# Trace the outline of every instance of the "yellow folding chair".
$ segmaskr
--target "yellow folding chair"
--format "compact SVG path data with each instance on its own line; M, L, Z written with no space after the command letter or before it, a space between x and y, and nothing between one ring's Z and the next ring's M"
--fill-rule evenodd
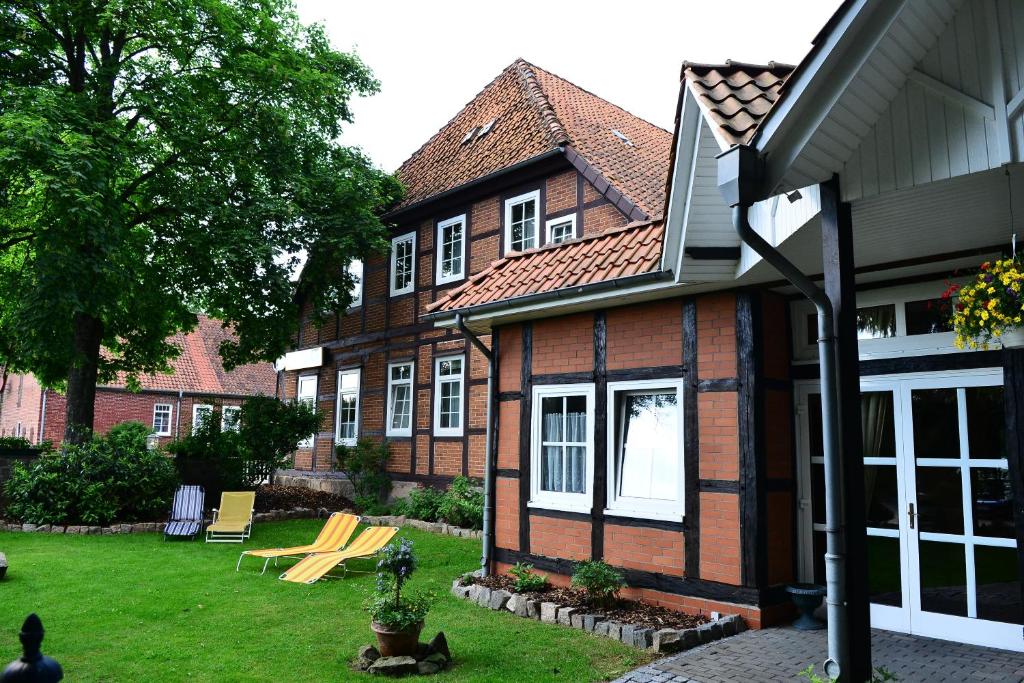
M368 527L348 547L340 551L308 555L278 577L289 582L310 584L314 583L340 564L345 573L349 571L347 567L347 561L352 559L371 558L387 545L399 530L397 527Z
M243 559L246 555L265 559L261 574L265 572L271 558L276 562L278 558L302 558L309 554L331 552L341 550L352 536L359 522L360 517L347 513L336 512L331 514L321 531L313 543L308 545L283 548L279 548L243 551L240 556L236 565L237 572Z
M213 510L213 522L206 528L206 542L231 542L240 543L250 537L255 499L255 492L222 492L220 507Z

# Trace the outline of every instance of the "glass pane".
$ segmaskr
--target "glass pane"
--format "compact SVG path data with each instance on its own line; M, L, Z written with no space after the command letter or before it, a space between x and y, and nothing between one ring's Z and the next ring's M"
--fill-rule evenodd
M971 387L965 389L968 427L968 445L969 457L995 459L1006 457L1005 442L1006 421L1003 402L1003 388L999 386Z
M520 203L512 206L511 213L512 222L515 223L521 222L523 218L524 203Z
M975 570L977 586L977 617L982 619L1019 624L1024 623L1024 614L1022 614L1021 589L1018 567L1017 549L1013 548L980 546L975 546Z
M930 334L952 331L951 314L949 302L940 298L924 300L905 303L907 335Z
M867 526L879 528L898 529L900 512L898 503L896 466L892 465L865 465L864 470L866 516Z
M1013 515L1013 505L1010 478L1007 470L996 468L971 468L971 482L974 532L978 536L1010 538L1016 537Z
M547 491L555 491L559 492L563 491L563 448L560 446L544 446L542 452L542 457L541 468L542 472L541 489Z
M958 467L917 467L916 473L918 509L918 524L920 531L953 534L964 534L962 482L961 471Z
M397 381L410 379L411 375L411 365L401 365L399 366L392 367L391 372L392 381L393 380Z
M807 314L805 323L806 335L806 343L810 346L816 346L818 342L818 318L816 313L814 314Z
M564 397L542 397L542 430L541 437L543 442L562 442L563 413Z
M565 441L572 443L585 443L587 439L586 424L586 396L570 396L565 398L566 411L565 432Z
M895 606L902 606L900 544L898 538L875 536L867 536L867 547L869 599L872 603Z
M824 466L821 464L811 464L811 471L812 511L812 519L814 523L825 524L824 500L825 496L824 473Z
M896 333L895 308L894 304L881 305L858 308L857 313L857 335L860 340L895 337Z
M566 447L566 491L576 493L581 493L585 492L586 486L586 451L585 447L575 446Z
M398 385L393 387L392 404L392 416L391 425L392 429L404 429L409 428L411 412L411 388L408 384Z
M358 382L358 373L345 373L341 375L341 389L356 389ZM312 390L315 385L311 385L309 390Z
M821 398L820 394L810 394L808 397L808 406L809 438L810 454L812 458L818 458L823 457L822 417L821 410Z
M956 389L942 389L925 389L912 391L915 458L960 458L958 409Z
M677 431L677 401L675 393L626 394L620 414L621 434L619 452L619 495L629 497L675 500L677 491L678 442Z
M920 593L922 610L952 615L967 616L966 559L964 544L922 541L919 544L920 568Z
M535 214L536 208L534 199L523 203L523 214L524 218L529 219L533 218Z
M824 531L816 530L812 532L814 578L814 582L820 585L825 585L825 578L824 557L826 550L826 535Z
M863 452L864 457L896 457L893 400L893 392L885 391L883 392L865 392L861 394L861 408ZM820 423L820 414L817 421Z

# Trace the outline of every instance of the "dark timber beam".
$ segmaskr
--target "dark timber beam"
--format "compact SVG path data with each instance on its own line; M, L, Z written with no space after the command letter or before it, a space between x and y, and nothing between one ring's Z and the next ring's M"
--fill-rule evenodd
M838 178L821 184L821 218L824 288L834 310L839 403L839 434L842 465L843 514L846 550L846 589L849 638L849 662L842 673L845 681L865 681L871 679L870 613L867 574L868 570L862 434L861 429L859 371L853 230L850 204L841 202Z

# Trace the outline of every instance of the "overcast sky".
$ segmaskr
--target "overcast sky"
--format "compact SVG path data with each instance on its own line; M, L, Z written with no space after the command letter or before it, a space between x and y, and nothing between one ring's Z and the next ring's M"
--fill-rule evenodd
M380 167L393 171L518 56L577 84L668 130L673 126L680 66L683 61L720 62L728 59L762 63L772 60L796 64L807 51L814 36L834 10L840 0L634 0L571 2L560 0L515 0L511 2L484 2L468 0L399 1L296 0L304 22L323 22L336 48L356 51L382 82L380 94L354 102L355 122L344 131L342 142L362 147Z

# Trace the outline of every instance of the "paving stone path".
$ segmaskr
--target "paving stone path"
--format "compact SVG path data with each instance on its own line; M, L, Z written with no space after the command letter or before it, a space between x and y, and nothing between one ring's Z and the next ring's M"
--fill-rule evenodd
M796 674L811 664L821 664L827 648L825 631L801 632L791 628L775 628L758 631L749 631L675 655L630 672L613 683L708 683L805 681ZM1024 653L1016 653L877 630L872 631L873 660L876 666L883 666L897 676L899 683L925 682L930 683L1021 683L1024 679Z

